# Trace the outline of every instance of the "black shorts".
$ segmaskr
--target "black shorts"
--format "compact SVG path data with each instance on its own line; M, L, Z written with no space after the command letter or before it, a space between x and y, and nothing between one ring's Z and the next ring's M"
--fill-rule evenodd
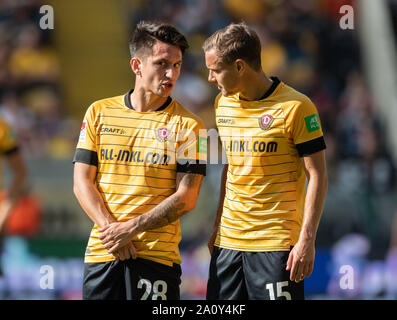
M181 266L175 263L172 267L141 258L119 261L115 261L99 263L84 263L83 290L83 300L180 300L180 291L179 286L181 282Z
M231 250L215 247L211 258L209 276L207 287L207 300L304 300L304 280L297 283L289 280L290 275L290 271L285 270L289 254L289 251L262 252L248 252Z

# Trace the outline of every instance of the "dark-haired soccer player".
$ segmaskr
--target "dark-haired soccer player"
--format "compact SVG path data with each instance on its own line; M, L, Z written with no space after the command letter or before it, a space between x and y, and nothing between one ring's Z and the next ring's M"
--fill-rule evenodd
M74 159L74 192L82 207L95 224L92 230L86 250L83 286L83 299L180 299L180 291L181 261L178 245L181 239L179 218L195 207L203 177L206 171L206 132L202 121L169 96L179 76L184 52L188 45L184 36L171 25L159 23L141 22L136 27L129 44L132 58L129 63L136 76L135 87L126 94L97 101L88 108L83 123Z
M318 113L310 99L282 82L276 77L267 77L261 68L261 45L257 34L244 23L230 25L218 31L206 40L203 46L210 81L216 84L221 92L216 98L215 105L216 120L221 140L228 158L228 164L224 166L219 204L213 232L209 242L209 248L212 253L206 299L304 299L304 278L309 276L312 272L315 255L315 238L327 191L327 178L324 151L325 145ZM306 178L308 183L305 191Z

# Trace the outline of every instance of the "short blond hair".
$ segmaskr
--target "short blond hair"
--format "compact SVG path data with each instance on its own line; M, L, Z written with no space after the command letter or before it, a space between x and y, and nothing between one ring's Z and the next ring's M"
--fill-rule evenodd
M230 24L224 28L217 31L204 41L203 47L204 53L215 48L223 62L229 64L233 63L236 59L242 59L255 70L259 70L261 67L261 45L260 40L255 31L250 28L243 22L241 23L234 23Z

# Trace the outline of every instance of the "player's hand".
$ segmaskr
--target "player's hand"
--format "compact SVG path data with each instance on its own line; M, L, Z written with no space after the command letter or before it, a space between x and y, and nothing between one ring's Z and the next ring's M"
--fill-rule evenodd
M137 255L136 254L136 249L132 242L130 242L130 243L114 252L113 254L116 258L118 260L127 260L131 258L134 259L136 259Z
M104 246L108 251L109 253L113 253L117 251L131 242L132 235L129 231L127 224L122 222L114 222L98 230L102 233L98 236Z
M315 254L315 249L313 241L309 241L299 240L293 248L290 253L288 258L286 270L290 270L290 280L293 281L298 282L302 281L305 277L309 277L313 270Z

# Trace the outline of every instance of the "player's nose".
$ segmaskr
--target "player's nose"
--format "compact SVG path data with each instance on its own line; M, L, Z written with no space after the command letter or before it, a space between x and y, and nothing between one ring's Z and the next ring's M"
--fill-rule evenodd
M213 75L212 71L209 71L208 80L210 82L215 82L216 80L214 76Z

